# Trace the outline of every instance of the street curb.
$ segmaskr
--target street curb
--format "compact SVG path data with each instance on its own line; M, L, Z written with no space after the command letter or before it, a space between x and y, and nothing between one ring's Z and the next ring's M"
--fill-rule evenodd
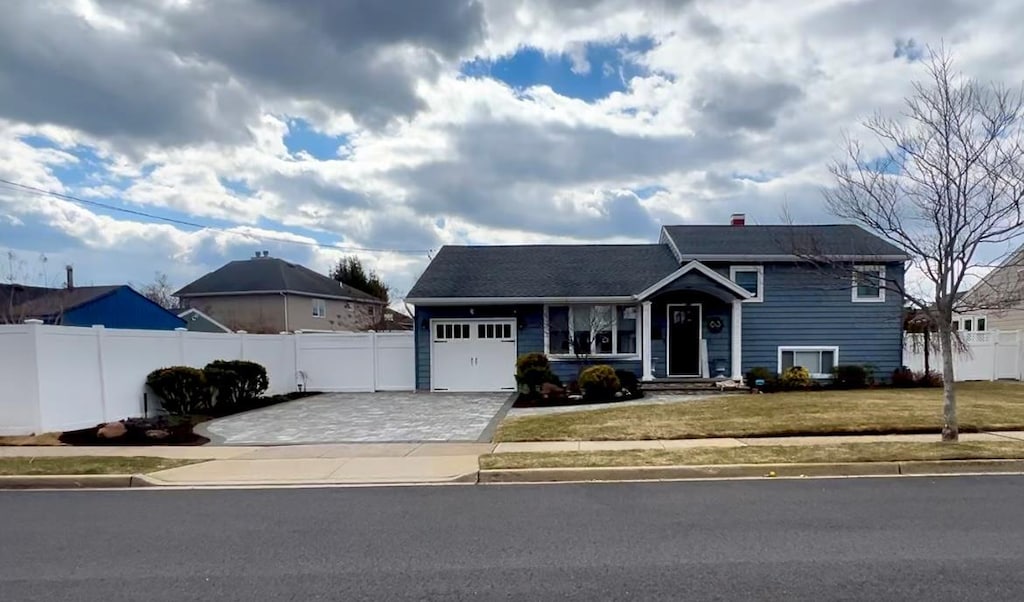
M1024 460L951 460L943 461L777 464L705 465L677 466L509 469L480 470L478 483L578 482L583 481L644 481L727 478L818 477L927 475L955 474L1008 473L1024 473Z
M122 488L131 487L134 479L140 475L117 474L113 475L8 475L0 476L0 489L72 489L95 488Z
M343 481L327 480L305 481L241 481L213 482L181 482L167 481L145 474L89 475L23 475L0 476L0 490L11 489L62 489L147 488L152 487L186 489L210 487L245 487L266 488L308 486L360 486L474 484L478 482L477 470L452 477L427 480L387 480Z

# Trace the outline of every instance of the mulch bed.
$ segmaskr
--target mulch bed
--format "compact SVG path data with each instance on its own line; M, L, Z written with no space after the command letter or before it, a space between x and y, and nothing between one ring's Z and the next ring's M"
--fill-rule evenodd
M611 404L622 402L635 400L644 398L642 392L636 396L605 399L571 399L567 397L545 398L523 394L519 395L513 404L512 408L555 407L566 407L579 405L602 404Z
M62 432L58 439L62 444L76 446L197 446L209 443L209 439L193 432L195 426L211 419L267 407L272 405L318 394L318 392L303 391L259 398L238 411L225 413L211 412L211 415L196 415L180 417L161 416L153 418L132 418L119 421L125 427L123 435L112 438L99 437L98 433L103 424L84 429Z

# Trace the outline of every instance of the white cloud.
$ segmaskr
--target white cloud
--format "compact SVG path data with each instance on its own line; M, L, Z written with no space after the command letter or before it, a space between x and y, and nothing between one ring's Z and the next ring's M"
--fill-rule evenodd
M155 267L174 275L177 284L263 246L324 271L343 251L257 240L260 236L372 249L435 249L442 244L654 240L661 222L723 222L732 211L745 211L752 222L777 223L784 209L805 221L830 221L820 198L828 158L837 155L841 134L876 109L894 113L922 69L896 53L897 43L946 44L967 72L1012 83L1024 78L1024 49L1014 42L1024 11L1019 2L832 0L761 3L750 0L681 1L667 0L454 0L398 16L365 1L311 3L303 10L271 0L234 0L222 3L120 2L77 0L73 3L25 3L5 13L0 50L8 58L0 71L0 178L195 222L217 222L233 232L201 231L0 188L0 244L89 263L89 271L105 281L145 280ZM587 44L651 39L653 48L630 55L646 72L625 82L625 89L595 101L558 94L554 85L515 90L491 77L464 77L458 73L460 59L506 57L528 45L550 56L564 54L578 76L605 68L587 61ZM331 160L289 151L284 141L295 118L327 136L342 136L343 151ZM400 289L408 289L426 254L357 251ZM222 11L248 15L232 28L222 28ZM23 140L30 135L49 140L53 148L38 148Z

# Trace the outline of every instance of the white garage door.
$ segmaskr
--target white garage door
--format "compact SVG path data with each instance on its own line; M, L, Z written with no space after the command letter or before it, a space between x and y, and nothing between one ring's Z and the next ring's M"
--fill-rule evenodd
M498 391L515 389L516 331L514 319L490 319L486 320L431 320L432 342L431 354L432 368L432 389L450 391Z

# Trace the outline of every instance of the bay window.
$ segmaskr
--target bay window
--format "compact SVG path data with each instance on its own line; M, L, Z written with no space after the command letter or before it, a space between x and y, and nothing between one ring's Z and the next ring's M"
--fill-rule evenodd
M553 355L635 355L638 350L637 336L639 311L636 306L592 304L576 304L572 305L554 305L545 307L547 343L546 353Z

